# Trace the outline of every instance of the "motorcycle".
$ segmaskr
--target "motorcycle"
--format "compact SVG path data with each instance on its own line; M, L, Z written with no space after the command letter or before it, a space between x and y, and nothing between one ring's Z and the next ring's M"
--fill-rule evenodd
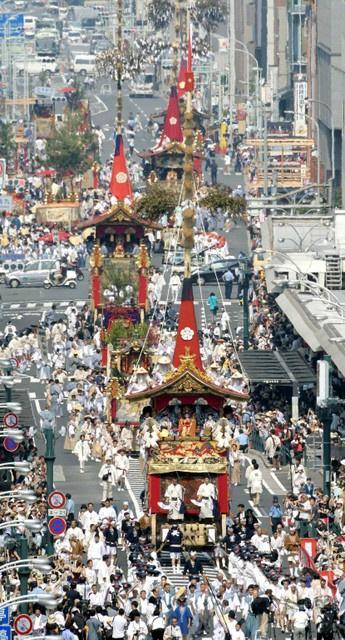
M81 268L75 264L74 263L70 263L70 267L76 272L76 277L78 281L80 281L84 280L84 274Z
M77 285L77 275L75 270L67 270L66 275L59 281L55 280L54 274L50 274L48 278L44 281L43 286L45 289L49 289L53 287L67 287L71 289L75 289Z

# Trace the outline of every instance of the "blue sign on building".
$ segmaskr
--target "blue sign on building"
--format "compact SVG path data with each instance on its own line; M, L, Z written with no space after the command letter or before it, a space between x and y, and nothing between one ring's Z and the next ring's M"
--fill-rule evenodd
M5 607L0 609L0 625L8 625L9 623L9 607Z
M9 624L5 624L0 626L0 640L11 640L12 636L12 629L10 625Z
M4 13L0 15L0 38L9 37L18 37L24 35L24 14Z

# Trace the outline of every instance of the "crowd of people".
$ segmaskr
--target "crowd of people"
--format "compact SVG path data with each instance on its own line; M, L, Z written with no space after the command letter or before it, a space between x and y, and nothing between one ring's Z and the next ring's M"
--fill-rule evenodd
M45 405L40 412L41 431L56 426L64 440L64 448L78 464L81 476L91 464L100 487L100 503L91 487L87 487L85 503L76 504L72 493L67 493L67 532L57 538L51 574L45 575L37 569L31 572L29 586L30 593L57 592L62 599L55 611L34 605L32 612L33 630L39 635L59 633L66 640L133 640L185 638L196 640L206 634L216 640L238 640L274 637L275 633L293 634L294 638L332 639L335 626L341 631L345 613L345 593L343 535L345 531L344 487L345 461L333 465L331 495L324 495L314 473L310 474L304 456L309 436L322 433L322 425L313 410L308 392L301 398L301 417L292 419L287 398L258 384L245 403L228 402L223 418L205 406L174 407L162 416L144 414L135 438L131 426L114 423L107 399L108 380L101 364L101 324L96 321L88 305L78 309L72 300L61 313L53 303L39 325L18 331L15 319L7 323L2 339L2 357L19 357L22 370L34 374L45 387ZM189 546L183 531L183 491L176 479L162 497L170 530L159 549L152 544L152 520L144 496L141 512L126 500L131 453L139 448L143 465L162 440L181 437L208 438L227 451L233 487L245 487L250 505L232 501L225 536L218 537L210 555L219 573L210 579L208 558ZM212 318L200 332L201 357L207 376L217 386L246 394L249 388L237 358L244 345L241 330L233 332L221 299L232 300L234 290L241 301L241 273L229 270L220 281L221 292L210 294L207 304ZM171 368L177 316L176 305L183 284L179 273L173 273L168 284L162 269L151 269L148 293L153 311L150 319L158 331L154 364L148 368L138 367L126 380L128 395L160 385ZM17 530L27 536L31 554L44 554L47 542L46 462L37 449L41 437L30 427L14 458L32 463L28 475L13 471L2 486L16 492L29 486L37 496L34 505L13 496L1 502L1 521L29 518L41 521L41 530L29 532L22 524ZM310 358L307 347L269 297L262 276L258 272L251 280L249 291L251 314L249 345L251 350L293 349ZM30 219L16 216L3 219L1 232L9 241L3 245L4 259L14 249L32 258L62 258L84 265L90 246L86 240L75 246L67 240L56 244L39 240L47 230ZM261 515L266 471L276 473L283 465L288 472L290 486L286 496L273 496L266 520ZM107 212L114 201L105 190L82 192L81 207L83 219ZM217 498L213 483L205 479L195 495L201 521L215 521L213 503ZM197 207L197 228L202 233L231 228L228 216ZM19 559L11 524L1 531L0 548L3 561ZM1 600L20 593L20 577L15 570L1 585ZM42 197L38 181L29 187L29 206ZM301 551L301 539L316 540L316 549ZM163 306L160 302L165 285L169 287L169 302ZM156 238L146 238L151 251ZM233 156L238 166L246 159ZM102 177L106 183L110 173L105 172ZM335 415L334 426L340 428ZM166 570L171 562L172 574Z

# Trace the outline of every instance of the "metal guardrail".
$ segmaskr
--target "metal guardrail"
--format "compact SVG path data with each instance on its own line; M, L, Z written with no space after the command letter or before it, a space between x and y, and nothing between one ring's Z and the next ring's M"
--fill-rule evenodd
M254 449L260 452L264 452L265 448L265 444L264 440L257 429L254 428L251 433L249 439L250 444L250 448Z
M264 453L265 449L265 440L260 434L259 430L254 428L249 438L250 448L262 453ZM292 458L291 451L289 445L283 443L280 453L280 463L283 467L292 463Z

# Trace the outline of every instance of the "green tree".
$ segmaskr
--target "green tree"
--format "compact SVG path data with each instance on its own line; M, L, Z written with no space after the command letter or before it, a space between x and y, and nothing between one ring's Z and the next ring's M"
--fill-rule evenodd
M166 186L161 182L147 186L144 196L139 201L136 206L137 213L143 218L152 221L157 221L165 212L168 216L173 213L178 203L178 193L173 188Z
M245 198L233 196L230 188L223 185L221 185L210 188L207 194L200 202L201 206L205 207L214 213L220 210L224 212L228 211L232 217L244 217L246 212L246 202Z
M47 166L54 167L60 177L67 176L73 177L81 174L90 169L94 161L98 147L94 135L88 130L84 131L82 125L82 120L78 114L69 113L65 121L61 127L57 129L54 137L47 141Z
M11 124L7 123L0 123L0 157L5 159L8 164L15 150L16 146L14 139L14 132Z

